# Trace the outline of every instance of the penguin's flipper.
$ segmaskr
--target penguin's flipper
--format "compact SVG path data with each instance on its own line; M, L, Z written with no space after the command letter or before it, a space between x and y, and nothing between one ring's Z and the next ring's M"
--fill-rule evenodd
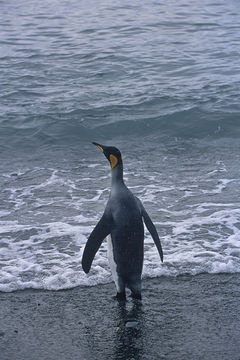
M111 215L105 212L90 235L87 242L83 253L82 262L82 267L85 273L87 273L90 271L91 265L95 255L102 243L105 238L110 234L112 227L112 219Z
M138 203L140 206L142 216L145 224L152 237L157 248L162 262L163 262L163 252L161 244L156 228L144 207L140 200L137 198Z

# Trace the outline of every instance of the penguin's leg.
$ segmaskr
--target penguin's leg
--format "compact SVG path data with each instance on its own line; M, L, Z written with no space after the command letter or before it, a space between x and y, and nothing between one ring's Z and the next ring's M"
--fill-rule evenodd
M133 299L135 299L142 300L141 291L141 278L137 277L136 279L135 277L128 280L128 287L131 291L131 295Z
M125 282L121 276L118 276L118 278L116 282L115 282L117 290L117 293L115 298L118 300L124 300L124 301L126 300L125 283Z
M125 289L126 284L123 278L120 276L119 275L117 271L117 266L114 260L113 252L113 248L111 236L110 234L107 238L108 249L107 250L108 258L111 270L112 276L116 286L117 292L116 296L114 298L118 299L119 300L126 300L126 296Z

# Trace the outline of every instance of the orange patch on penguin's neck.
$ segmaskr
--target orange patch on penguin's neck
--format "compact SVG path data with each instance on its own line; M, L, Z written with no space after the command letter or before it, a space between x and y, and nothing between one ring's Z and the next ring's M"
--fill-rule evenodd
M117 157L111 154L110 157L110 162L112 170L114 168L115 168L118 163L118 161Z

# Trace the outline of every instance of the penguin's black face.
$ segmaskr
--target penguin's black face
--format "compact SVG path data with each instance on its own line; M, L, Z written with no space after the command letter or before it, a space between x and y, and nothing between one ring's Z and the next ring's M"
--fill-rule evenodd
M108 146L104 146L94 142L92 143L97 146L104 154L109 161L112 169L119 165L122 165L122 157L120 152L116 147Z

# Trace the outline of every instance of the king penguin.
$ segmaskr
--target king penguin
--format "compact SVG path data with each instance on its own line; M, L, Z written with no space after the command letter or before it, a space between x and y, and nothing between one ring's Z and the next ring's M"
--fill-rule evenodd
M108 236L108 256L112 274L117 290L116 298L120 300L126 300L126 295L125 291L126 287L130 289L132 297L136 299L141 299L141 279L143 264L144 240L144 229L143 220L154 241L160 256L162 262L163 260L163 253L161 243L156 229L144 207L139 199L135 197L125 184L123 178L123 163L121 153L116 147L108 146L104 146L94 142L93 144L97 146L103 153L110 163L111 169L111 192L103 215L90 235L85 246L82 259L82 267L85 273L89 272L95 255L104 239Z

